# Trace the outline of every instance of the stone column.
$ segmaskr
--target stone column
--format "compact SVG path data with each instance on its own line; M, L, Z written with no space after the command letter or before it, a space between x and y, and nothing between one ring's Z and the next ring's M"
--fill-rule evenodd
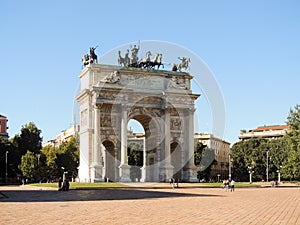
M90 168L91 172L91 182L99 182L103 181L102 173L103 168L102 155L101 149L100 132L99 134L100 128L100 109L98 105L95 105L94 108L94 128L93 141L94 139L93 146L92 163Z
M128 165L127 148L127 124L128 120L127 115L127 108L125 104L123 105L122 106L122 110L121 129L121 164L119 167L120 171L120 182L131 182L130 175L130 166Z
M173 171L174 167L171 164L171 157L170 138L170 109L168 108L165 109L164 120L164 134L163 132L164 138L164 158L161 169L160 170L160 180L163 181L169 181L169 180L173 175Z
M141 169L141 182L146 182L146 158L147 160L146 151L146 138L144 135L143 140L143 167Z
M191 182L197 182L197 168L194 163L194 114L195 110L193 107L192 109L188 109L186 113L187 118L186 123L187 126L186 129L188 137L187 138L187 143L186 162L187 162L185 167L184 170L186 174L185 173L185 177L186 181Z
M114 158L115 156L114 161L115 164L114 169L115 172L114 177L115 175L114 181L118 181L119 180L118 165L118 157L117 159L118 155L118 149L116 146L114 149Z

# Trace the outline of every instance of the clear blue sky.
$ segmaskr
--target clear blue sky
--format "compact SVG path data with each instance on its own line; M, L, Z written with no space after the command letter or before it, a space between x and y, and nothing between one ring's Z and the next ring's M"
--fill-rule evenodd
M0 21L1 25L0 46L0 78L1 96L0 113L8 117L9 133L11 137L20 132L22 126L32 121L41 129L44 140L52 139L59 131L69 128L73 121L73 109L74 99L79 83L78 75L81 70L81 56L87 53L90 46L100 45L96 52L99 56L118 46L142 40L161 40L178 44L194 52L206 63L215 76L224 98L226 111L226 128L223 138L232 143L237 142L240 129L251 129L261 125L284 124L290 108L300 102L299 86L300 82L300 1L200 1L107 1L75 0L29 1L0 0ZM204 115L198 131L205 132L210 131L211 121L204 121L209 112L206 102L199 111ZM206 101L204 96L197 101Z

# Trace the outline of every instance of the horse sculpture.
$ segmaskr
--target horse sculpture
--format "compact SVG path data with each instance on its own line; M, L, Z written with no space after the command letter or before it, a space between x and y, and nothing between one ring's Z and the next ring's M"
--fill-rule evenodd
M181 63L177 64L173 64L172 69L172 71L177 71L178 69L181 73L181 69L184 68L185 70L190 69L189 64L191 60L189 59L191 58L184 58L186 57L180 58L179 57L177 58L181 60Z
M126 59L121 56L121 52L119 49L118 54L118 64L121 65L125 66L126 65L125 60Z
M143 68L148 68L151 62L150 56L152 55L150 51L147 51L146 54L146 58L143 59L139 62L138 67Z
M98 63L97 56L95 53L95 49L99 46L94 47L96 48L92 47L90 49L90 54L87 54L82 57L82 61L83 63L82 67L84 67L90 64L97 63Z
M91 63L98 63L97 56L95 53L95 49L99 46L94 47L96 48L92 47L90 49L90 58L94 61Z
M156 65L157 67L158 70L161 65L164 69L164 66L162 62L162 54L161 53L157 53L154 58L153 61L153 67L152 65L153 69Z
M180 62L177 67L180 72L182 68L186 69L186 70L190 68L189 66L190 60L190 58L187 58L183 57L182 59L180 58L179 57L177 58L181 60L181 64Z

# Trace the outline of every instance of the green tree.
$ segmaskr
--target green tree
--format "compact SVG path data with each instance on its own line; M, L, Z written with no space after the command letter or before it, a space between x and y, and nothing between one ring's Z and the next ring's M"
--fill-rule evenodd
M129 143L128 144L128 163L129 165L138 166L140 167L143 166L143 144L139 142L131 142Z
M0 179L5 182L6 172L6 165L7 167L8 178L13 178L17 177L20 172L18 166L20 162L20 156L15 145L13 144L12 140L8 140L0 137ZM7 153L7 166L6 163L6 151Z
M268 145L269 141L265 139L259 138L253 138L248 140L236 143L232 146L231 151L233 161L234 169L234 175L236 179L243 181L249 181L249 174L250 166L252 171L254 171L253 176L253 180L264 180L266 177L266 153L269 149Z
M26 154L26 153L28 150L34 153L40 153L40 151L42 147L42 143L41 130L37 128L35 124L32 122L30 122L30 123L23 126L22 125L21 133L20 135L16 135L15 140L17 144L18 149L22 155Z
M295 109L290 109L290 111L289 115L287 119L287 124L289 125L290 129L287 135L286 134L287 144L287 156L282 166L282 173L283 177L284 177L291 180L299 180L300 178L300 105L297 104L294 108Z
M57 177L61 176L60 171L57 166L56 161L58 153L58 148L56 148L52 146L46 146L41 149L41 153L44 160L44 165L43 163L44 168L43 170L45 174L45 178L51 179Z
M134 180L141 177L141 171L140 169L143 165L143 144L140 142L129 142L128 145L127 150L128 148L128 164L132 166L130 170L130 176L132 180Z
M195 166L200 166L200 163L204 152L206 147L208 147L201 142L196 141L194 147L195 145L194 158L194 162Z
M30 178L31 179L35 178L36 172L36 162L37 160L33 152L29 151L28 150L26 154L22 156L21 161L21 165L20 163L19 167L24 177Z
M77 167L78 169L79 163L79 150L78 141L77 137L72 137L70 141L62 143L57 149L56 157L55 161L56 167L56 174L57 176L61 176L62 172L61 168L63 167L65 171L69 172L68 173L68 176L72 177L76 177L78 172Z
M211 170L212 164L213 166L216 162L215 157L215 151L212 149L207 148L207 146L200 142L196 142L195 144L194 157L194 162L196 167L197 165L197 175L199 179L206 178L204 179L209 180Z
M282 138L271 140L268 142L269 155L270 156L269 161L269 179L274 180L276 180L278 177L278 173L280 169L281 172L281 169L284 164L284 163L288 156L287 142L287 138L285 137ZM282 176L282 178L287 178L284 176Z

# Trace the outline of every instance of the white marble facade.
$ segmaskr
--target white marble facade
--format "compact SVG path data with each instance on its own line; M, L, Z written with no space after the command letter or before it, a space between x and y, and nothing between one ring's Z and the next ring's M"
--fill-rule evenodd
M200 95L193 94L190 88L190 83L192 76L187 73L167 71L150 70L98 64L90 64L79 75L81 86L80 93L75 97L80 105L80 155L79 178L80 182L100 182L108 180L123 182L131 182L130 173L132 166L128 165L127 146L127 127L129 119L134 119L141 123L145 131L145 136L143 154L143 165L141 169L141 177L140 181L149 182L167 181L172 177L183 181L196 182L196 172L193 159L194 147L194 102Z

